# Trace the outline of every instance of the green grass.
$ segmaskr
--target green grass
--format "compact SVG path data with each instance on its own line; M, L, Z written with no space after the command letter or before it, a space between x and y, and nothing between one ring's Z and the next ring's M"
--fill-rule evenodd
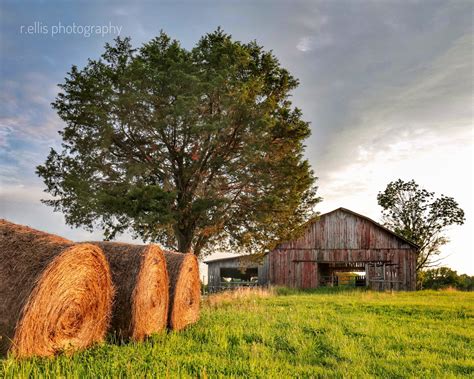
M382 293L359 291L319 291L304 293L288 290L280 290L278 295L265 298L251 297L231 300L227 299L213 305L204 305L200 322L183 332L159 335L142 344L114 345L106 344L69 357L61 356L54 359L33 359L19 362L11 359L1 361L0 377L66 377L70 378L99 377L115 378L126 377L276 377L373 377L396 378L408 377L427 378L474 377L474 293L425 291L413 293Z

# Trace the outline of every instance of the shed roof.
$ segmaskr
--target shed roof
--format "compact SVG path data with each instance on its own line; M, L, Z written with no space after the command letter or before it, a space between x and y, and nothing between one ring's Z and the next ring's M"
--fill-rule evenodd
M203 263L207 264L216 263L214 262L228 261L244 259L247 257L249 257L249 255L237 255L239 256L232 257L228 257L216 259L211 260L203 261ZM266 253L262 255L264 256L268 254ZM257 262L254 263L258 264Z
M235 260L240 258L240 256L235 256L237 257L231 257L215 259L211 260L203 261L203 263L208 264L218 262L231 260Z

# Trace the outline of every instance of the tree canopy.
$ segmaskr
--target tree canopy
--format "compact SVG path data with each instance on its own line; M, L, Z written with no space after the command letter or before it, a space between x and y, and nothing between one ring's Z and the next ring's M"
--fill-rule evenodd
M291 91L297 87L298 81L285 69L281 67L276 57L255 42L243 43L233 40L231 36L219 29L202 37L193 49L187 50L164 33L137 49L133 48L129 38L116 39L114 44L107 44L100 59L90 60L83 69L72 66L53 105L66 126L60 133L62 137L62 151L51 150L45 163L37 167L37 174L44 179L46 191L52 195L45 203L64 213L68 224L90 228L101 226L109 240L127 229L144 241L159 242L169 248L203 254L218 246L224 246L238 252L260 252L273 247L277 242L291 237L305 221L312 217L314 205L320 200L316 195L315 176L304 156L304 141L310 134L309 124L302 119L302 112L290 102Z
M447 227L454 224L462 225L465 221L464 212L453 198L443 195L437 198L434 193L421 188L414 180L406 182L400 179L389 183L384 191L379 193L377 197L378 203L382 208L385 226L419 246L417 261L417 271L439 264L440 247L449 242L444 233Z
M418 280L420 289L438 289L453 288L466 291L474 291L474 276L470 276L466 274L458 275L457 271L451 269L447 267L439 267L419 272L418 276L419 276Z

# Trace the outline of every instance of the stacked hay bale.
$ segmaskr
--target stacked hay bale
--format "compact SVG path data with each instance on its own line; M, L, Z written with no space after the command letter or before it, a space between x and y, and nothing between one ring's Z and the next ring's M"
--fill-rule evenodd
M0 356L9 352L17 357L52 356L61 352L68 353L83 349L103 340L108 330L120 339L140 341L150 335L164 330L167 326L173 330L180 330L199 320L200 300L200 286L198 262L195 255L163 251L156 245L135 245L108 242L74 243L66 239L0 219Z
M112 304L113 288L108 264L100 248L91 244L75 244L65 239L0 219L0 354L4 355L9 351L17 357L40 356L51 356L59 352L70 352L87 347L104 339L106 333Z
M196 322L199 318L200 304L200 289L199 268L197 259L195 255L190 253L186 254L166 251L165 254L170 282L170 303L168 321L169 328L173 330L180 330L191 324Z
M149 335L165 330L167 324L167 319L169 299L168 289L169 285L166 263L162 250L156 245L143 246L109 242L93 242L104 251L112 272L112 278L116 291L111 321L110 330L119 340L131 339L139 342Z

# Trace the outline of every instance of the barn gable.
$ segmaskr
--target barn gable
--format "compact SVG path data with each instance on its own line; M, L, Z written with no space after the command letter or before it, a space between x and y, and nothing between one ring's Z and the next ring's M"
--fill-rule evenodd
M417 248L417 246L367 217L344 208L338 208L338 209L322 215L315 221L310 224L301 237L293 241L280 244L277 249L410 249Z

